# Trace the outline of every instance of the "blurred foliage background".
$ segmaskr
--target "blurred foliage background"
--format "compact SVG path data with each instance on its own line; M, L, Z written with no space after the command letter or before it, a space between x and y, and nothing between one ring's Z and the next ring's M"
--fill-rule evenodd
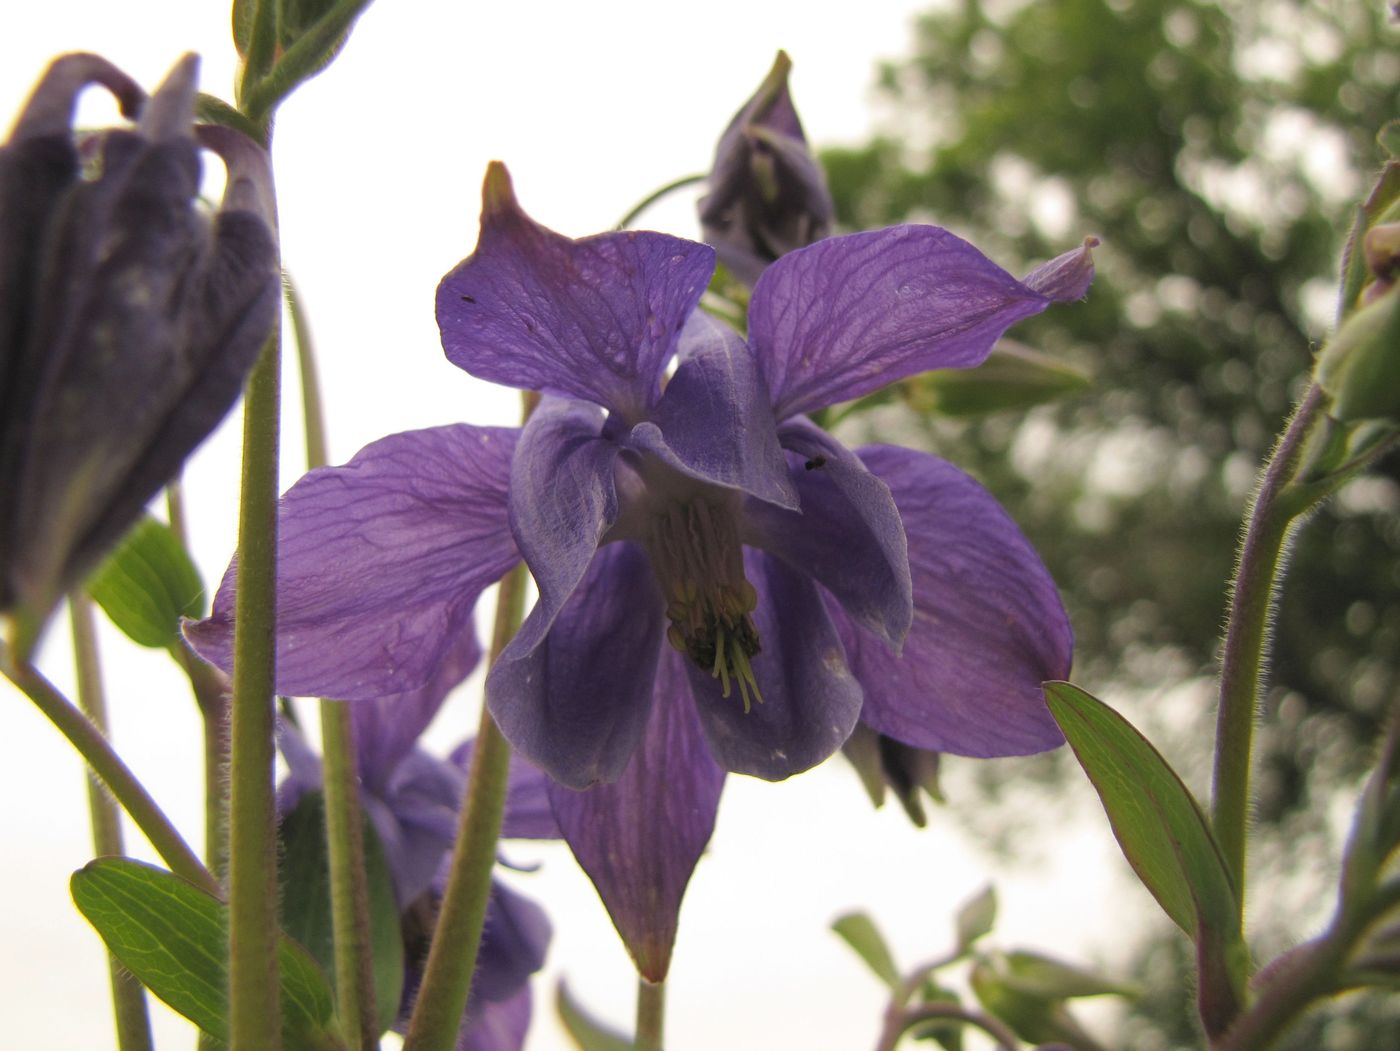
M1381 0L1057 0L947 0L919 20L913 57L881 70L882 129L868 144L822 154L845 230L913 220L948 226L1018 273L1097 234L1098 277L1086 304L1056 309L1017 327L1016 338L1092 373L1095 385L1083 396L1032 410L957 422L921 411L917 380L897 400L846 419L845 437L917 443L963 466L995 492L1028 534L1060 583L1078 635L1075 680L1119 708L1155 741L1205 799L1215 718L1211 685L1239 524L1259 465L1304 385L1313 352L1333 324L1339 254L1353 215L1383 157L1375 132L1400 113L1400 35ZM1261 959L1310 934L1331 909L1337 847L1386 710L1400 685L1400 466L1393 458L1348 488L1305 527L1295 544L1278 618L1258 756L1258 824L1252 847L1252 925ZM1129 969L1150 988L1108 1045L1139 1050L1197 1047L1185 941L1164 927L1140 945ZM1288 1048L1400 1048L1400 1006L1379 996L1350 996L1295 1028ZM964 798L944 813L975 812L981 832L1013 829L1018 819L998 764L965 764ZM1082 774L1060 753L1023 768L1041 792Z

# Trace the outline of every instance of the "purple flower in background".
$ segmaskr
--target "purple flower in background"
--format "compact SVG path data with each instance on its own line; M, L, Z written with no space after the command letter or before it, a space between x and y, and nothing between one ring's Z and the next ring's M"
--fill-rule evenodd
M362 806L370 818L388 864L405 934L405 978L396 1028L407 1026L431 939L464 796L471 741L460 746L446 762L417 747L417 741L450 691L472 670L481 655L473 634L466 634L424 687L404 694L359 702L352 707ZM542 968L552 929L541 907L498 882L493 881L476 972L457 1048L461 1051L520 1051L531 1015L530 976ZM560 836L545 791L546 778L518 757L512 764L502 834L504 838L556 839ZM288 815L305 793L321 789L321 761L295 729L284 725L278 739L290 773L278 790L278 813Z
M751 287L767 265L788 252L827 237L834 217L834 207L821 168L809 149L788 89L789 57L781 50L763 84L734 118L720 140L708 182L710 192L698 203L704 240L716 248L720 260L740 280Z
M70 54L53 61L0 151L0 493L0 613L14 614L19 645L30 645L57 599L90 571L231 407L278 314L279 282L269 163L260 147L229 129L193 126L198 59L187 55L148 101L137 84L96 54ZM99 132L78 145L71 126L77 95L91 83L111 90L127 114L141 113L136 127ZM202 144L220 154L229 170L224 202L212 218L198 203Z
M1062 739L1044 704L1039 683L1068 673L1072 636L1054 585L1034 552L993 498L959 470L926 454L885 445L851 452L801 415L930 368L975 366L1009 324L1085 293L1093 267L1083 247L1017 280L955 236L935 227L907 226L820 241L771 265L753 290L747 342L695 309L715 263L711 248L653 232L623 232L571 241L536 224L519 208L503 166L487 172L479 247L438 288L438 317L448 358L477 376L547 395L523 430L446 427L395 435L369 446L343 467L314 470L285 495L280 516L278 690L362 699L422 685L471 628L471 609L481 590L523 557L537 581L540 599L487 678L487 704L514 747L555 779L547 788L559 829L594 882L644 977L665 976L687 879L710 837L726 771L778 780L818 763L842 745L858 720L914 748L981 756L1024 754L1056 746ZM233 572L227 574L210 619L188 629L201 654L227 668L231 658Z

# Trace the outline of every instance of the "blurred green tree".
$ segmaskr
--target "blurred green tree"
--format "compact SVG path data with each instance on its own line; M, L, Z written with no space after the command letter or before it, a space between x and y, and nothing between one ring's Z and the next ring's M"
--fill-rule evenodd
M1092 234L1101 237L1098 278L1086 304L1053 311L1017 328L1017 338L1084 368L1096 377L1089 395L1053 406L959 423L920 412L916 395L848 418L851 435L919 442L970 470L1004 500L1060 582L1078 634L1076 680L1110 699L1158 742L1199 792L1207 790L1214 714L1210 687L1239 524L1258 466L1305 381L1314 350L1331 326L1340 249L1353 214L1383 156L1374 134L1400 111L1400 37L1382 2L1310 3L1299 0L949 0L919 19L913 55L881 70L883 129L868 145L823 153L841 224L853 230L908 220L939 222L968 237L1010 269L1023 271ZM1279 881L1287 889L1261 902L1259 951L1267 958L1326 915L1338 836L1335 800L1351 798L1369 761L1382 714L1400 688L1400 466L1393 459L1349 487L1304 529L1295 546L1278 616L1259 753L1255 888ZM1128 1022L1121 1045L1144 1049L1196 1046L1180 952L1152 942L1137 960L1144 974L1172 975ZM1299 1029L1287 1046L1317 1048L1400 1046L1400 1012L1374 999L1354 998ZM1070 773L1062 757L1031 768L1047 785ZM978 789L995 796L1005 769L988 764ZM1187 703L1159 704L1169 685L1191 682Z

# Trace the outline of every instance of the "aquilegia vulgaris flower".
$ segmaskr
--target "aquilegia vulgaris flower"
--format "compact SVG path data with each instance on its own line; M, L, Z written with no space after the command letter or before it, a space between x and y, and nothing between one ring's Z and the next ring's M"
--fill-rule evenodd
M370 445L344 467L312 471L283 498L280 521L278 690L368 699L423 683L471 625L471 608L483 588L523 557L538 584L539 601L487 676L487 704L512 745L554 779L548 790L559 828L599 891L644 976L658 981L667 971L681 895L711 832L726 770L777 780L813 766L837 750L860 718L873 728L913 747L976 756L1025 754L1056 746L1062 739L1041 698L1040 682L1068 673L1072 634L1052 580L1029 545L992 497L959 470L928 454L885 445L851 452L802 415L929 368L974 366L1010 324L1085 293L1093 271L1087 247L1069 252L1018 281L961 239L937 227L905 226L823 240L771 263L752 293L747 341L696 309L715 264L712 248L653 232L620 232L572 241L533 222L518 206L503 166L487 173L479 247L439 285L438 317L448 358L474 375L547 395L523 430L447 426L392 436ZM212 616L188 632L202 654L227 668L231 659L232 571L221 585Z
M133 81L96 54L69 54L51 63L0 152L0 493L0 613L13 616L17 646L31 645L54 603L132 526L143 507L230 409L276 318L280 289L272 213L271 176L266 156L253 142L228 129L193 126L198 59L182 59L149 101ZM105 86L140 123L94 134L79 147L71 126L77 96L89 83ZM211 217L198 203L201 144L219 152L229 170L223 206Z
M718 144L706 196L698 203L703 239L717 250L720 260L741 281L752 287L766 266L784 254L828 236L835 212L821 167L811 153L788 88L789 57L781 50L762 85L732 120Z
M405 938L405 965L401 999L397 1004L380 1005L381 1015L403 1031L412 1010L441 898L464 795L471 742L466 742L445 762L416 745L450 690L472 670L481 655L474 636L468 632L426 685L406 693L358 702L351 708L362 802L385 856ZM542 908L498 881L493 881L476 972L457 1046L464 1051L520 1051L531 1016L530 976L542 967L552 930ZM559 835L545 792L545 777L536 769L517 759L512 765L502 830L502 838L557 839ZM278 814L285 819L308 794L322 787L321 760L293 726L282 725L278 740L290 772L278 790ZM325 830L319 824L295 826L302 832L322 839ZM295 850L283 824L284 849Z

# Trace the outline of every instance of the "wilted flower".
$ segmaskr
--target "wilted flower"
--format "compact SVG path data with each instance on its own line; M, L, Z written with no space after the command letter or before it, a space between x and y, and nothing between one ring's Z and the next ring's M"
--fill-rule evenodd
M0 612L14 616L16 646L28 648L53 605L132 525L146 503L229 410L277 315L279 287L267 156L249 140L224 129L206 129L205 143L223 156L229 175L223 207L211 217L198 206L201 149L192 124L198 59L187 55L148 102L131 80L98 55L74 54L58 58L45 73L0 154L0 493ZM92 82L112 90L127 114L142 114L135 128L102 131L78 146L71 124L77 95Z
M720 261L742 281L752 287L766 266L784 254L828 236L835 210L820 166L810 152L787 86L791 60L780 50L768 77L735 117L721 138L708 180L709 194L700 201L700 220L705 241L716 248Z
M471 741L460 746L446 762L416 746L449 691L471 671L481 655L474 634L466 633L426 686L407 693L359 702L351 708L362 805L372 823L388 865L405 935L405 977L397 1026L407 1027L433 931L464 796ZM531 995L527 979L542 967L552 930L541 907L498 882L493 882L472 990L457 1047L463 1051L520 1051L530 1019ZM512 765L502 832L504 838L557 839L559 835L545 792L545 778L538 770L517 758ZM322 787L321 761L294 727L283 725L278 740L290 771L278 791L278 813L288 815L304 794Z
M752 346L694 310L715 263L711 248L655 233L629 231L572 241L535 224L518 206L503 167L488 170L479 248L440 284L437 313L448 357L477 376L547 394L523 431L457 426L390 436L342 467L311 472L282 501L279 570L278 690L362 699L425 680L468 626L479 592L523 556L537 582L540 600L488 675L487 702L508 739L556 781L547 788L562 833L597 886L645 977L665 975L684 886L710 835L726 770L780 780L831 755L862 716L870 726L917 748L980 756L1038 752L1063 740L1045 707L1039 683L1068 671L1072 638L1054 585L1033 551L995 501L965 474L926 453L880 445L854 454L800 415L929 368L975 365L1009 324L1085 292L1093 269L1083 248L1016 280L941 228L909 226L826 240L775 262L755 288L748 322ZM228 666L234 579L226 576L210 619L189 630L201 654Z

